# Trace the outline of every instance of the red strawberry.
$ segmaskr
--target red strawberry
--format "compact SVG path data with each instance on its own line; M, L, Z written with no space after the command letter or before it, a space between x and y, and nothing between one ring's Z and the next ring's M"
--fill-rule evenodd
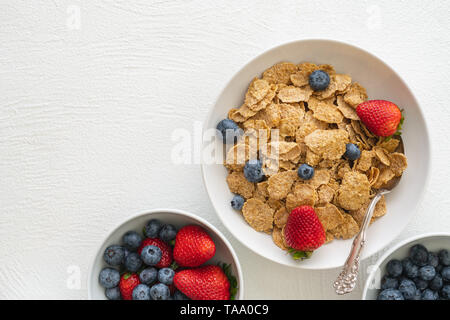
M180 229L176 235L174 251L174 259L179 266L186 267L197 267L204 263L213 257L216 249L214 243L206 231L201 227L194 225L189 225Z
M219 266L210 265L198 267L198 268L182 270L175 274L174 279L174 283L177 289L179 290L191 299L196 300L230 300L230 283L225 273Z
M141 254L142 249L146 246L153 245L158 247L162 252L162 257L160 261L155 267L159 268L163 268L168 267L171 265L172 261L173 260L171 247L168 244L161 240L157 238L147 238L143 240L141 245L138 249L138 253Z
M121 276L121 278L119 284L119 289L123 300L132 300L132 294L133 290L136 286L140 284L139 276L137 274L133 273L126 273Z
M356 111L359 117L363 123L371 132L377 136L386 137L391 136L398 131L402 116L400 109L394 103L384 100L370 100L362 103L357 106Z
M324 229L314 209L310 206L301 206L294 209L289 216L286 224L284 228L284 234L287 245L291 248L290 252L293 253L294 259L307 258L311 255L314 250L324 244L326 237Z

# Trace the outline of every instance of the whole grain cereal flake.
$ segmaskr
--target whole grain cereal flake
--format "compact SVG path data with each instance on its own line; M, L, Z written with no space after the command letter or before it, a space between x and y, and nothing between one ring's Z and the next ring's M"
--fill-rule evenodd
M254 111L258 111L253 108L253 106L257 104L259 102L266 96L270 89L270 85L266 80L255 78L251 83L246 94L244 102L248 107Z
M329 203L324 206L315 208L315 211L325 231L331 230L334 229L340 225L345 222L343 216L336 206L332 204Z
M315 189L319 188L319 186L328 184L330 180L331 176L330 170L326 169L316 169L313 176L310 180L305 181L306 184L310 185Z
M344 209L349 210L357 210L363 206L366 203L370 196L370 185L367 176L361 173L354 171L345 174L337 194L337 201L340 206Z
M301 87L301 88L294 86L287 86L280 90L277 95L279 99L283 102L288 103L307 101L310 97L313 92L313 91L309 86Z
M289 215L289 213L286 208L286 207L283 206L277 210L276 211L274 215L274 223L277 227L282 228L286 225Z
M335 194L335 190L331 187L328 185L324 185L326 184L322 185L317 189L318 199L318 203L320 204L324 204L332 202L333 199Z
M298 71L298 66L292 63L288 62L282 62L275 65L263 72L263 79L273 84L281 83L286 85L290 83L290 75Z
M371 168L372 164L372 161L375 155L374 151L373 150L367 151L369 150L362 150L361 153L360 157L357 161L357 165L356 166L357 170L363 171L363 172L367 171Z
M394 172L395 176L400 176L407 167L407 159L405 155L401 153L393 153L389 154L390 163L390 167L393 172Z
M314 112L313 116L317 119L324 122L329 123L340 123L343 121L344 117L342 113L339 110L332 102L320 101L319 102L312 104L309 105L311 110Z
M344 222L335 228L329 231L337 238L348 239L349 239L356 235L357 234L359 230L359 226L358 225L351 215L345 213L344 215L343 213Z
M377 181L374 183L372 187L376 189L379 189L384 186L395 177L395 173L394 172L391 168L387 167L383 167L385 168L381 168L380 171Z
M238 194L247 199L251 197L252 197L254 190L254 184L248 181L245 177L243 173L244 172L238 172L237 171L230 173L227 177L226 181L227 179L228 186L231 192Z
M351 106L355 108L361 103L367 100L368 96L367 95L366 89L356 82L355 82L350 85L350 86L344 96L344 101L350 105Z
M331 129L329 130L316 130L305 137L305 143L312 151L325 159L332 159L336 160L342 157L346 150L346 145L348 142L348 134L346 131L339 129Z
M337 95L337 106L338 110L342 113L345 118L353 120L360 120L358 114L357 116L356 110L345 102L343 96L339 95L338 97Z
M380 162L387 166L390 166L390 161L388 156L385 150L385 149L378 147L374 147L373 150L374 151L376 156Z
M297 178L297 172L295 170L280 172L271 176L268 180L268 190L270 198L278 200L285 198L289 192L294 182Z
M274 243L279 247L284 250L286 250L288 249L285 244L284 242L282 229L275 226L272 232L272 238Z
M274 210L268 205L259 199L251 198L245 202L242 211L244 218L251 227L257 231L266 232L272 230L273 226L273 218Z
M317 200L317 194L315 190L312 186L306 184L300 183L296 183L293 189L293 191L286 196L286 207L289 212L295 208L299 206L305 205L314 206Z

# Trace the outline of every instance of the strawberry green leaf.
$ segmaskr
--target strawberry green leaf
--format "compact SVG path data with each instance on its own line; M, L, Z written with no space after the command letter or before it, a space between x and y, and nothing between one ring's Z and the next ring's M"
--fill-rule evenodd
M302 260L310 258L313 252L311 251L301 251L291 248L289 248L288 252L291 254L294 260Z
M228 279L230 284L230 300L235 300L236 295L238 290L237 281L236 277L232 274L231 265L232 264L220 263L219 261L218 266L221 267Z
M179 268L179 265L174 261L173 261L170 266L171 269L175 270Z

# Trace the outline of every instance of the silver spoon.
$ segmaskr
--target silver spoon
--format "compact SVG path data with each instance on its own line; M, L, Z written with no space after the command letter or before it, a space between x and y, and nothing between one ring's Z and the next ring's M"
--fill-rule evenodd
M360 256L366 241L366 232L369 225L376 205L383 195L390 193L397 185L402 177L400 176L392 179L385 185L380 188L370 203L365 214L360 230L353 241L350 253L344 265L343 269L336 280L333 285L337 294L341 295L352 292L355 287L359 271ZM397 138L400 142L396 150L396 152L404 153L404 146L402 138L399 135Z

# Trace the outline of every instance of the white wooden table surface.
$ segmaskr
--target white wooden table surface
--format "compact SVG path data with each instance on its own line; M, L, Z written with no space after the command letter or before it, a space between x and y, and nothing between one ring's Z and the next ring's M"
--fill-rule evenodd
M121 1L20 1L13 0L0 2L0 298L83 299L87 297L86 288L87 270L97 247L109 231L128 216L156 207L172 207L188 210L209 220L227 235L242 260L247 299L337 299L330 286L338 271L305 271L283 267L262 258L246 249L227 232L216 216L203 188L199 164L177 166L169 161L172 147L171 134L177 127L190 130L202 123L222 87L247 61L269 48L282 43L302 38L329 38L353 43L379 56L403 76L424 108L431 133L433 156L431 181L418 212L397 240L423 232L450 230L450 145L448 141L450 131L449 2L439 1L204 1L125 0ZM360 297L364 275L355 292L343 299ZM364 268L377 259L373 257L362 264Z

